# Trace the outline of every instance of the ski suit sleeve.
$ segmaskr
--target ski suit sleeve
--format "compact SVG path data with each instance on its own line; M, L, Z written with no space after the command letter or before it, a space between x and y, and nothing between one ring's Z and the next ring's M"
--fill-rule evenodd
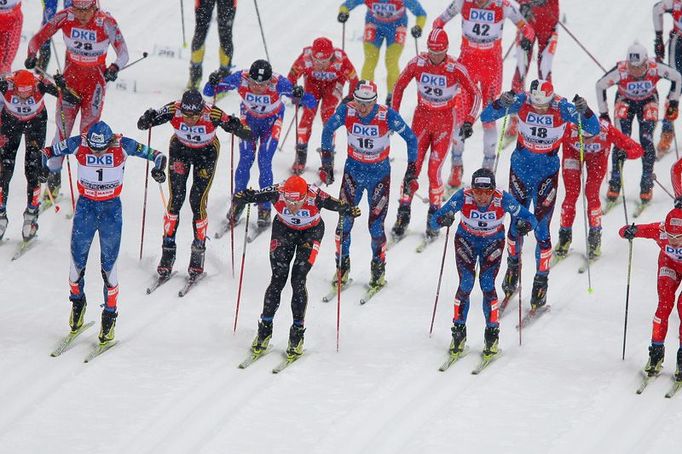
M46 78L41 78L38 82L38 88L42 94L46 94L46 93L56 97L60 97L60 90L53 82ZM78 104L81 100L79 96L72 90L67 87L61 91L61 95L66 102L73 104Z
M36 32L29 42L27 56L35 56L42 45L44 43L54 35L57 31L61 29L62 25L67 18L68 14L64 9L56 14Z
M176 109L175 102L172 101L157 110L157 114L152 120L152 126L157 126L165 123L169 121L174 117Z
M682 88L682 75L677 70L670 66L663 63L657 63L657 72L658 76L665 79L670 81L671 83L670 91L667 98L670 101L679 100Z
M414 71L417 66L418 57L413 57L401 72L397 80L393 90L392 107L394 110L399 111L404 91L407 86L414 77Z
M514 0L504 2L504 16L513 22L522 36L532 42L536 36L533 28L526 20L520 12L519 5Z
M518 113L526 98L526 93L520 93L522 94L517 94L514 102L507 110L497 104L497 100L487 105L480 115L481 122L486 123L495 121L505 116L506 115Z
M41 150L42 154L47 158L47 167L52 171L56 171L61 169L61 163L59 159L52 159L54 158L75 153L78 149L82 140L81 136L74 136L50 146L46 147Z
M654 28L655 32L659 33L658 32L662 33L663 29L663 15L672 11L672 6L673 0L663 0L655 3L652 9L652 15Z
M104 24L105 31L110 42L116 53L117 57L114 63L119 69L123 69L129 60L129 55L127 45L118 25L115 19L107 13Z
M454 214L460 211L464 203L464 189L460 189L453 194L448 201L441 206L431 217L429 221L429 228L436 230L440 229L442 226L436 221L441 217L448 213L452 213Z
M287 77L291 84L296 84L299 78L303 76L305 72L304 61L304 55L305 54L301 53L294 62L291 67Z
M267 202L274 203L278 200L279 196L279 185L274 185L262 189L257 191L253 191L252 195L249 195L249 192L245 192L243 197L241 199L242 202L249 203L263 203Z
M316 192L317 195L315 203L318 207L337 212L341 210L342 204L340 200L333 197L326 192L321 189L314 186L310 186L311 189Z
M635 234L635 238L640 238L653 239L658 241L660 239L661 225L660 221L655 223L645 224L636 224L637 230ZM628 227L627 225L622 227L619 231L619 236L623 237L625 229Z
M620 76L616 66L615 66L597 81L596 86L596 90L598 105L598 109L600 114L608 113L607 96L607 89L612 86L618 84L620 80Z
M607 137L609 141L619 148L625 151L628 159L637 159L643 156L644 151L642 146L630 137L625 135L614 126L609 123L607 131Z
M569 122L576 124L576 125L581 124L583 130L593 135L596 135L600 133L600 129L598 117L589 110L585 115L578 113L574 105L566 100L565 98L560 98L559 105L560 113L563 120Z
M449 4L443 12L434 21L431 28L443 28L445 24L454 18L458 14L462 11L463 4L463 0L454 0Z
M538 222L534 214L518 202L510 193L503 191L502 204L502 208L512 216L512 222L514 222L518 219L524 220L530 223L534 230L537 226Z
M339 12L343 12L348 13L356 7L364 3L364 0L345 0L339 8Z
M404 3L406 8L415 15L416 19L416 25L423 29L426 21L426 12L418 0L405 0Z
M349 58L346 53L342 51L342 73L344 77L349 83L349 90L348 92L349 96L352 95L359 81L356 69Z
M205 85L203 91L203 95L206 96L211 97L223 92L226 92L238 88L241 82L242 76L243 71L239 71L227 76L220 81L215 87L207 82Z
M468 115L464 118L464 122L469 122L474 123L476 116L481 105L482 99L481 93L478 87L471 79L465 66L458 63L456 63L456 76L462 89L467 93L466 100L470 103Z
M671 168L671 178L674 192L676 197L682 197L682 159L679 159Z
M391 130L398 133L405 141L407 145L408 163L416 162L417 154L417 139L413 132L405 122L398 112L388 107L387 119Z
M336 110L330 119L324 124L322 133L321 144L321 149L326 150L332 150L333 146L333 136L335 131L345 123L347 112L347 105L342 103Z
M160 163L155 160L163 154L159 151L149 147L130 138L123 136L120 140L121 146L125 152L129 156L133 156L142 158L151 161L155 162L157 169Z
M293 84L286 78L282 76L279 76L276 88L281 97L283 95L292 98ZM317 105L317 100L311 93L305 92L301 100L302 106L309 108L315 108Z

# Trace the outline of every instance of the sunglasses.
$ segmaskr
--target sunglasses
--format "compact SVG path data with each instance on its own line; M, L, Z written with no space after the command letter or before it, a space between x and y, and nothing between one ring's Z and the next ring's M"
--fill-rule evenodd
M494 189L490 188L491 189L483 188L472 188L473 193L476 195L492 195L494 191Z
M185 118L192 119L196 119L200 117L201 115L201 113L192 113L182 112L182 114Z
M682 239L682 233L678 234L673 234L666 232L667 238L670 240L677 240Z

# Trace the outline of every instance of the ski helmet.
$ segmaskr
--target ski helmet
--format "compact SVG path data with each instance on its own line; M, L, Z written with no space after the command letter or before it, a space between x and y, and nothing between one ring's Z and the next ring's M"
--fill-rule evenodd
M272 68L269 62L265 60L261 59L254 61L249 70L249 75L250 79L256 82L261 83L270 80L272 77Z
M439 53L447 51L449 46L449 40L447 34L443 29L439 28L434 28L430 33L427 40L427 46L430 51Z
M357 101L367 103L377 100L377 87L374 82L365 80L358 81L358 83L353 93L353 98Z
M646 48L639 43L640 42L635 41L627 50L627 61L630 65L635 66L640 66L644 64L648 58L647 52Z
M682 209L674 208L667 215L665 220L665 224L664 228L667 235L675 237L682 235Z
M75 9L79 9L83 10L88 9L94 6L96 6L96 1L94 0L73 0L72 5Z
M104 121L99 121L92 125L89 129L86 136L86 142L91 149L95 151L104 151L109 147L114 137L112 130Z
M282 187L282 191L285 199L289 201L295 202L299 202L303 200L307 194L308 190L308 185L306 181L300 176L295 175L288 178L285 182Z
M196 115L200 114L203 109L205 105L204 99L199 91L195 89L191 89L184 92L181 101L181 113L188 115Z
M325 37L321 37L314 40L312 46L312 55L314 59L321 60L327 60L331 58L334 51L332 41Z
M471 187L474 189L485 189L492 190L496 188L495 175L491 170L484 168L480 168L473 173Z
M33 73L29 71L25 70L19 70L14 73L12 78L14 86L19 94L28 94L32 93L35 87L36 83L36 79Z
M554 92L553 85L548 81L539 79L539 80L536 79L531 83L530 88L530 99L532 104L536 106L546 106L550 103L554 96Z

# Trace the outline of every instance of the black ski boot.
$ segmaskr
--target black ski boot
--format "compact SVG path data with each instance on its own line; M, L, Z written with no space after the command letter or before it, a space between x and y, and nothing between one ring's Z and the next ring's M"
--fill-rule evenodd
M292 174L296 175L300 175L304 172L307 159L307 152L308 144L296 144L296 150L295 160L292 166L291 170Z
M384 286L386 284L385 275L385 262L383 261L371 260L371 278L369 284L370 287L375 287L379 288Z
M199 89L201 82L203 70L202 68L202 64L190 63L189 75L189 80L186 88L189 90L192 89Z
M237 225L242 215L245 206L243 204L237 203L233 200L230 208L226 216L228 224L233 225Z
M303 348L305 328L301 326L293 324L290 329L288 347L286 352L289 359L293 359L303 354Z
M346 256L341 258L340 267L337 259L336 266L340 268L341 282L342 287L347 283L349 278L350 264L350 256ZM337 285L338 279L337 271L335 270L334 274L332 278L332 285L335 286Z
M267 348L272 335L273 324L272 321L268 321L260 320L258 323L258 330L257 335L252 344L251 349L252 353L257 354L264 352Z
M103 310L101 320L101 329L99 335L99 339L101 344L109 343L114 340L115 334L115 327L116 321L118 314L117 312L112 312L107 310Z
M72 308L70 316L69 322L72 332L74 332L81 328L83 324L85 311L87 305L85 297L78 299L72 299Z
M663 366L664 354L664 345L660 344L652 344L649 348L649 359L645 368L645 372L649 377L659 375L661 371ZM678 352L678 361L680 356Z
M556 256L562 258L567 256L572 240L572 228L565 228L561 227L559 231L559 242L554 251Z
M434 240L439 235L440 231L439 229L435 230L430 227L430 222L434 214L439 208L431 205L428 210L426 226L426 237L430 240Z
M60 188L61 184L61 172L49 172L48 176L47 187L43 195L43 202L51 203L50 199L50 195L46 194L48 190L51 194L53 199L56 200L59 195Z
M588 256L589 260L594 260L601 256L601 230L600 226L595 228L590 228L588 235L588 247L589 245Z
M163 242L162 247L162 256L159 264L157 268L157 272L162 280L170 276L175 261L176 255L176 245L174 241L170 241L166 238Z
M514 257L507 257L507 269L503 280L502 287L506 297L510 297L516 290L518 284L519 274L519 266L518 259Z
M531 309L536 310L540 308L546 304L546 296L548 284L548 276L536 274L534 278L533 286L531 296Z
M257 224L258 228L263 229L269 226L271 222L271 212L269 208L265 208L258 206L258 215Z
M8 225L8 220L7 216L6 211L0 211L0 240L2 239L6 231L6 229Z
M411 214L411 206L408 204L400 204L398 208L397 217L396 221L392 229L392 233L395 240L402 238L405 234L408 226L410 222Z
M206 250L204 241L194 240L191 247L191 253L189 266L188 271L190 279L193 279L204 272L204 266L205 252Z
M466 324L459 324L455 323L451 329L452 335L452 339L449 350L451 354L455 353L459 353L464 350L467 336L466 328Z
M677 352L677 365L675 374L673 377L675 381L682 381L682 347L680 347Z
M498 353L499 333L499 327L486 327L484 333L485 347L483 351L483 355L488 358L492 357Z
M39 213L39 207L27 207L23 214L24 216L24 220L22 230L22 237L24 241L28 241L34 238L38 229L38 225L37 221Z

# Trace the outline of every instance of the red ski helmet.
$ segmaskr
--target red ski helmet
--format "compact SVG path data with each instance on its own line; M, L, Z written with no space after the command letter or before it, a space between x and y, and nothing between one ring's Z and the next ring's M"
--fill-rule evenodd
M360 102L367 103L377 100L377 87L374 82L365 80L358 81L358 83L353 93L353 97L356 101Z
M73 0L72 2L72 6L76 9L81 9L83 10L88 9L94 6L96 6L96 0Z
M530 97L531 103L535 106L547 106L551 101L554 97L554 91L552 83L546 80L536 79L531 83L530 88Z
M434 28L430 33L427 40L427 46L430 51L439 53L447 51L449 46L449 40L447 34L444 30L439 28Z
M287 201L295 202L299 202L303 200L306 196L308 191L308 185L306 181L300 176L295 175L288 178L282 186L282 190L284 197Z
M33 73L29 71L25 70L19 70L14 73L12 79L15 87L18 93L23 94L29 94L33 92L36 83L36 79Z
M674 208L667 215L665 221L665 231L667 235L672 236L677 236L682 235L682 209Z
M325 37L319 37L313 41L312 48L312 54L314 59L321 60L327 60L331 58L334 51L332 41Z

